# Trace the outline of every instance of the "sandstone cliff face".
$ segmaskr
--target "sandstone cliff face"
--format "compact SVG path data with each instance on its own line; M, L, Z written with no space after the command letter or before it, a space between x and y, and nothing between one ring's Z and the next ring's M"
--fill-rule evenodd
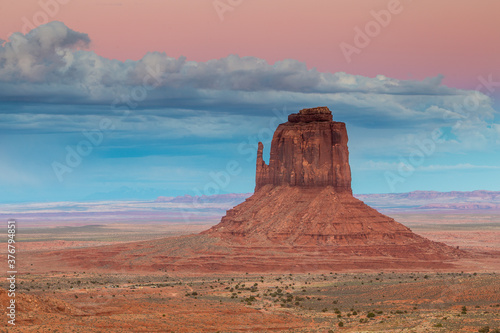
M265 185L270 184L275 186L286 185L292 186L313 187L333 186L337 192L345 192L352 193L351 186L351 176L349 164L349 154L347 146L348 139L346 128L344 123L332 121L331 111L325 107L316 108L302 110L297 114L290 114L288 123L280 124L274 134L271 145L271 153L269 165L264 162L262 155L263 145L259 143L257 158L256 183L256 191Z

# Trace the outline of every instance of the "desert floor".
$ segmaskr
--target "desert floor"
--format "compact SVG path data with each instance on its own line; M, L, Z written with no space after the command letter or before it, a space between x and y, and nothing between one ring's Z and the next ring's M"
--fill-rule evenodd
M1 284L0 297L4 314L0 330L11 332L265 332L273 331L306 332L476 332L488 325L491 330L500 329L500 215L483 213L456 214L442 213L406 213L390 215L423 236L475 253L489 253L489 259L461 262L461 267L452 271L421 272L391 271L334 272L295 274L284 273L266 274L217 274L205 275L169 272L148 273L98 272L57 272L48 267L26 269L16 275L16 327L8 325L5 312L9 300L6 281ZM17 248L24 266L30 267L30 253L69 248L89 247L187 234L207 229L212 224L207 222L189 225L160 223L141 225L136 223L28 228L19 228L16 236Z

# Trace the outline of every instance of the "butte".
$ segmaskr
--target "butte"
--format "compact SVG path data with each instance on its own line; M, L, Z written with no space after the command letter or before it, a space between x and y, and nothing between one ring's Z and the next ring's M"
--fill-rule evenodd
M279 125L275 132L271 144L269 165L263 159L263 143L258 143L255 193L245 201L227 212L220 223L199 234L118 245L106 246L96 249L71 250L55 253L51 257L69 266L90 269L100 268L137 271L171 271L193 273L222 272L306 272L398 269L439 270L455 267L454 260L463 256L464 252L441 243L431 241L412 232L409 228L382 214L352 196L347 133L345 123L333 121L331 112L326 106L302 110L296 114L289 115L288 122Z
M272 138L269 165L263 159L263 144L259 141L257 155L255 193L244 202L228 211L219 224L202 233L235 244L275 247L289 247L296 252L305 252L327 253L333 258L342 256L400 258L424 260L436 260L454 257L461 252L442 243L433 242L414 233L407 227L373 209L352 195L347 132L345 123L333 121L332 113L326 106L300 110L300 113L288 115L288 122L279 125Z

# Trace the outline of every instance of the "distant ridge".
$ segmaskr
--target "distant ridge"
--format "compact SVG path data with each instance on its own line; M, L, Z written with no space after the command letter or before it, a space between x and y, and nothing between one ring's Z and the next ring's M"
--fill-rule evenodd
M500 210L500 191L474 190L476 191L452 191L448 192L428 191L415 191L403 193L360 194L354 194L355 197L377 208L386 209L407 209L430 210L442 209L451 210ZM229 193L224 194L196 196L186 195L182 196L170 197L160 196L154 201L160 203L191 203L199 205L208 204L227 204L229 209L234 205L244 202L253 193Z
M449 211L482 211L489 210L500 211L500 191L495 191L478 190L474 191L454 191L448 192L426 191L416 191L405 193L367 194L363 194L355 195L357 198L364 201L370 205L386 211L407 210L432 211L442 210Z
M395 193L373 194L360 194L354 195L361 200L371 198L391 198L402 199L406 198L411 199L434 199L439 198L454 199L495 200L500 201L500 191L474 190L476 191L452 191L448 192L428 191L415 191L403 193Z
M220 194L207 196L205 195L199 196L183 195L185 196L167 197L161 196L156 199L155 202L160 202L183 203L196 203L200 204L205 203L240 203L253 194L251 193L229 193L227 194Z

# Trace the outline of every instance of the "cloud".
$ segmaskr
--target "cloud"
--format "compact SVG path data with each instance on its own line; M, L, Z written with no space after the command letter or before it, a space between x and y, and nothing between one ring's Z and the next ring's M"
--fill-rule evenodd
M202 62L188 61L183 56L177 59L158 52L148 53L140 60L123 62L101 57L90 51L81 50L90 45L90 37L86 34L74 31L60 22L54 21L34 29L27 34L15 33L11 35L10 40L0 47L0 81L12 84L19 84L31 94L39 88L35 83L46 85L59 91L62 85L69 85L75 89L82 89L92 101L99 103L109 103L128 87L140 86L145 83L159 86L165 90L187 92L190 97L199 90L227 92L231 91L246 92L282 92L306 94L311 93L329 94L342 93L361 93L399 95L403 94L420 95L455 95L461 93L457 90L441 85L442 76L426 79L422 81L405 81L388 78L382 75L372 78L340 72L336 74L319 72L315 69L308 69L304 63L291 59L287 59L271 64L261 58L230 55L224 58ZM97 90L107 93L97 94ZM32 86L22 85L30 82Z
M24 35L18 32L11 35L8 42L4 43L0 48L0 76L2 81L13 82L50 82L59 81L63 76L71 67L74 60L74 53L77 49L88 47L90 43L90 37L86 34L77 32L68 28L62 22L53 22L32 30L28 34Z
M459 170L486 170L490 169L491 170L500 169L500 166L482 165L475 165L467 163L462 163L464 164L450 165L436 165L422 166L417 168L417 170L424 171L438 171Z
M381 170L397 170L399 163L394 162L376 161L370 160L365 162L357 168L360 170L380 171Z
M90 51L81 50L91 44L87 34L73 31L60 22L54 21L32 30L26 36L19 33L13 34L8 42L0 48L0 70L2 81L16 83L28 81L49 84L72 83L76 85L93 83L104 88L119 84L132 86L143 84L145 78L153 72L162 87L174 89L203 89L223 91L279 91L309 93L342 93L342 92L398 95L402 94L421 95L461 95L461 91L441 85L442 76L417 81L392 79L381 75L371 78L343 73L322 73L314 69L308 69L304 63L291 59L286 59L271 65L263 59L233 55L204 62L187 61L183 56L178 59L157 52L149 53L139 60L122 62L101 57Z
M68 128L76 128L81 121L78 117L91 115L128 118L117 121L123 125L133 122L154 128L159 118L178 119L189 117L193 124L198 124L191 114L197 112L201 119L211 115L243 116L249 118L257 116L272 116L271 109L286 106L291 110L322 105L330 106L336 119L348 122L350 126L402 131L395 134L424 132L436 128L449 126L460 142L468 142L470 150L486 146L499 140L499 132L493 120L498 113L492 108L492 99L482 93L443 86L441 75L423 80L400 80L380 75L372 78L344 73L324 73L309 68L303 63L290 58L270 64L264 59L233 55L204 62L189 61L184 57L174 58L158 52L149 53L137 61L121 61L104 58L87 49L92 42L87 34L74 31L60 22L50 22L31 31L27 34L15 33L0 48L0 117L19 129L36 130L27 120L26 114L49 114L64 116L52 124L59 131L66 118ZM466 101L475 101L474 110L468 110ZM206 126L218 131L217 127L204 119ZM201 126L196 131L206 133Z

